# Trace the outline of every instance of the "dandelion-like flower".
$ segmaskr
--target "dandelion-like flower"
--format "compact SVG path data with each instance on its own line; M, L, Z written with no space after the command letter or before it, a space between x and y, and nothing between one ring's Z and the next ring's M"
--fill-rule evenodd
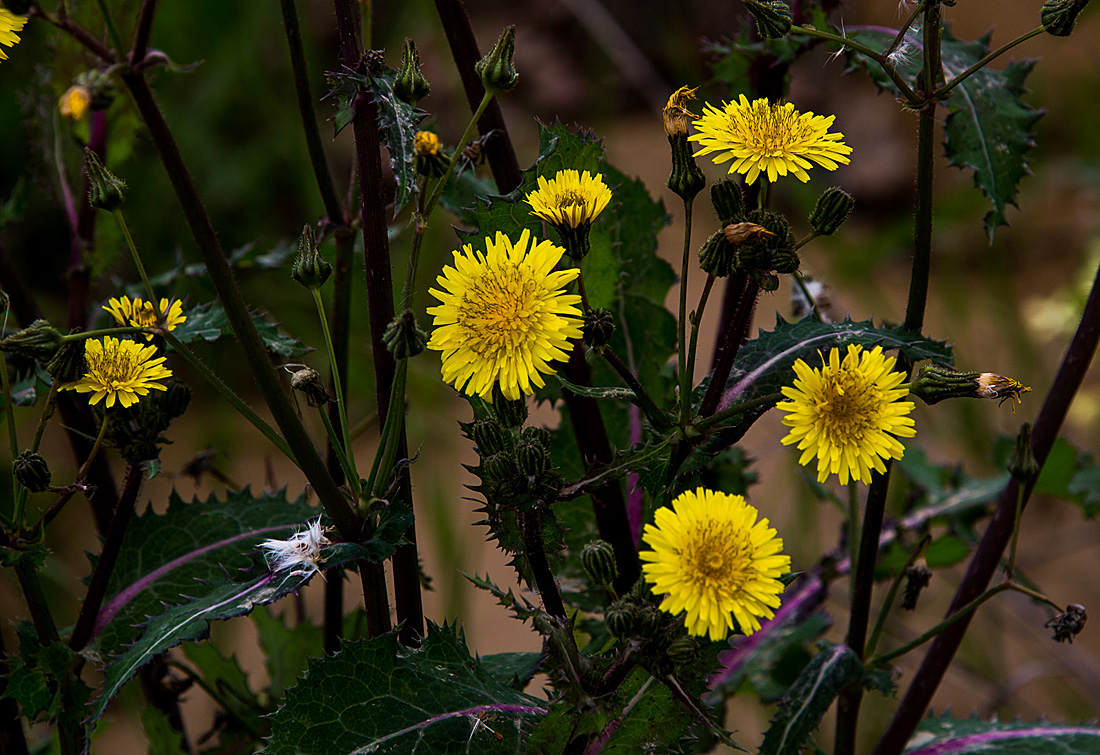
M532 209L531 213L553 226L560 234L567 254L574 259L583 258L589 250L588 237L592 222L602 213L609 203L612 195L600 174L580 173L576 170L566 169L559 172L549 181L542 176L538 176L538 188L527 195L526 200Z
M59 99L59 111L62 116L78 122L83 119L91 103L91 93L86 87L79 85L73 85Z
M738 102L725 103L721 110L706 104L702 117L692 122L700 132L689 137L703 147L695 156L718 153L713 159L716 164L733 161L728 172L744 174L746 183L751 185L762 172L773 182L779 177L791 174L804 183L809 179L807 171L815 163L830 170L849 163L850 148L842 142L843 134L827 132L836 117L797 112L792 103L771 103L765 97L751 102L741 94Z
M162 297L159 302L159 313L152 302L136 298L131 301L128 297L124 296L120 298L111 298L103 309L110 313L119 325L138 327L156 327L161 320L165 329L171 331L188 319L182 312L182 305L179 300L171 301ZM153 338L152 333L145 333L146 340Z
M307 574L320 571L320 564L324 561L322 550L331 544L319 517L306 525L306 529L297 531L286 540L268 539L260 544L265 561L270 571L277 572L288 570L299 572L304 570Z
M656 510L655 524L646 524L642 539L652 550L640 552L643 574L655 593L665 595L659 609L672 614L686 613L685 624L690 633L697 636L709 635L712 640L724 640L736 622L742 632L748 636L760 628L760 618L772 618L784 587L779 578L790 571L790 557L781 553L783 543L766 518L757 521L758 511L740 496L700 488L680 494L669 507Z
M442 378L464 393L491 401L493 385L499 381L502 394L514 401L544 385L541 374L554 373L551 362L567 359L571 347L567 339L582 337L578 296L566 293L564 287L580 273L576 268L554 271L565 250L549 241L534 242L528 229L523 231L516 243L499 231L493 239L485 238L487 253L474 251L470 244L454 252L454 266L447 266L437 278L437 287L428 292L442 303L426 311L434 317L434 328L427 347L442 352Z
M13 47L21 40L17 32L21 32L28 18L11 13L0 3L0 46ZM0 47L0 60L6 60L8 57L4 50Z
M882 459L901 459L905 447L893 436L910 437L915 435L914 420L907 416L914 407L914 402L899 401L909 393L907 389L898 387L905 375L893 370L897 359L884 357L881 345L864 352L861 345L849 345L842 363L838 349L833 348L821 368L810 368L801 358L794 363L795 380L793 386L782 387L782 392L789 400L776 406L787 413L782 422L793 429L781 440L784 445L796 444L801 451L800 464L806 465L816 456L819 482L824 482L830 474L838 474L841 484L847 484L850 479L870 483L872 469L881 473L886 471Z
M156 348L152 346L142 346L133 341L115 339L107 335L102 340L90 339L85 342L86 373L78 381L61 386L60 390L74 390L80 393L93 393L89 403L93 405L106 398L106 408L114 407L116 400L125 407L129 407L148 394L151 389L165 391L166 387L160 380L170 377L173 373L162 365L166 357L156 357Z

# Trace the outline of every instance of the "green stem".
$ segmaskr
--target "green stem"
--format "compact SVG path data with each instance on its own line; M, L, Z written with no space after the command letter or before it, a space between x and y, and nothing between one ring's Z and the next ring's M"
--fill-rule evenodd
M138 271L149 297L149 300L156 314L159 321L162 317L157 301L158 301L150 280L148 276L121 210L115 209L113 214L125 238L134 263Z
M820 311L816 300L810 291L801 272L795 270L793 277L801 292L810 307L811 314L813 315L816 322L820 323L824 322L823 317Z
M230 404L238 412L276 446L288 459L297 464L296 458L289 445L283 437L254 411L185 345L169 332L163 334L166 342L212 385Z
M932 98L938 101L945 97L951 90L982 68L995 59L1016 46L1044 32L1045 28L1041 25L1036 28L1024 34L987 55L975 63L948 83L938 89L932 94Z
M427 215L422 212L422 208L418 208L418 210L414 215L414 232L410 252L406 279L403 287L401 311L411 310L413 297L415 293L416 278L419 259L425 233L427 229Z
M907 560L894 579L877 617L865 650L865 656L873 656L885 627L886 621L892 609L897 593L909 567L920 557L931 540L931 536L926 534L921 539L911 553Z
M408 359L402 359L397 362L385 423L382 428L381 437L366 489L372 495L379 497L383 494L389 479L379 473L394 467L401 435L405 405L403 400L407 371Z
M76 484L81 483L86 476L102 444L108 426L110 415L109 410L105 410L99 432L96 438L87 458L81 467L76 477Z
M691 332L687 361L689 374L691 375L693 384L697 356L698 336L701 322L715 279L714 275L708 274L697 308L690 316Z
M483 113L493 99L494 93L485 91L477 108L469 122L452 155L446 170L437 183L429 200L425 203L423 213L425 217L429 216L444 191L449 180L462 153L472 136Z
M326 347L329 358L340 416L340 423L343 436L343 449L345 460L350 467L345 469L345 473L350 475L348 482L353 490L357 490L359 477L356 469L350 434L350 427L348 423L347 410L343 387L337 365L336 355L322 298L319 289L313 288L311 290L322 327Z
M888 47L881 54L880 60L886 60L901 44L916 18L922 11L922 3L914 3L914 7L909 16L899 29L894 39Z
M883 70L897 87L907 102L912 106L917 106L921 101L913 90L908 84L891 66L884 64L884 56L880 53L867 46L846 37L819 30L811 26L792 27L791 33L801 33L809 36L834 42L860 53L879 63Z
M121 327L106 328L69 334L62 336L62 343L86 340L92 338L97 338L105 336L124 335L134 335L148 333L160 333L152 328L147 328L127 326Z
M798 242L794 245L794 251L797 251L807 244L821 235L819 232L814 231Z
M329 417L324 404L319 404L318 409L320 415L332 448L343 471L349 487L358 501L360 492L360 483L358 475L353 463L345 452L344 447Z
M1019 531L1024 499L1024 486L1019 486L1017 493L1017 497L1014 523L1010 547L1010 554L1008 564L1006 570L1006 578L1011 581L1014 576Z
M3 392L5 420L8 428L8 436L10 451L10 459L15 460L19 453L19 445L14 416L14 412L11 389L6 360L4 353L0 350L0 386ZM13 510L13 520L18 527L23 525L23 508L20 504L20 492L22 488L13 474L11 478L12 490L12 499L15 503ZM4 325L6 331L7 318L5 313Z
M856 576L858 572L858 567L860 543L860 515L858 489L858 482L854 479L850 479L848 486L848 508L847 525L850 565L849 575L850 579L850 596L854 596L856 585ZM852 648L858 653L860 649Z
M608 347L604 346L598 349L598 351L627 384L634 393L641 403L641 407L649 420L659 431L667 430L671 426L669 420L657 405L641 383L625 363Z
M56 381L52 383L30 448L31 452L37 452L40 446L44 433L46 427L54 412L58 390L58 384Z
M694 426L700 430L704 430L736 415L762 405L773 405L784 397L782 393L777 392L736 404L722 411L695 421Z
M678 348L679 352L680 427L686 429L691 420L691 388L693 377L688 359L688 341L687 296L689 265L691 254L690 246L693 198L685 198L684 203L685 222L679 297L679 315L677 323Z
M115 26L106 4L105 0L97 0L103 19L116 54L119 60L124 60L123 52L124 48L119 34Z

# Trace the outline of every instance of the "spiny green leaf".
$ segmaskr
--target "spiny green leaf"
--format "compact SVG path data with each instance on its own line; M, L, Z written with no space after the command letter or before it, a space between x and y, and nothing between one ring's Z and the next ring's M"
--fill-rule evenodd
M493 654L479 657L478 661L486 672L496 681L518 691L523 691L531 680L542 668L543 654L530 652L510 652Z
M596 467L584 478L563 488L561 498L569 499L586 494L593 489L618 479L631 472L637 472L650 466L656 465L666 458L668 450L672 443L671 437L660 441L634 447L620 454L610 463Z
M862 665L858 657L851 649L843 645L835 645L819 653L805 669L786 695L764 738L759 755L793 755L800 752L809 736L833 701L844 687L862 675Z
M930 717L922 721L904 751L904 755L962 755L979 751L985 755L1091 755L1100 750L1100 730L1094 725L1076 725L1056 724L1044 721L1032 722L1014 721L1010 722L984 721L976 717L961 719L946 716Z
M140 718L148 744L148 755L185 755L186 751L183 747L183 735L173 727L167 715L153 705L141 705L140 710Z
M217 341L222 335L230 335L232 332L223 309L214 301L196 306L186 312L187 320L171 332L181 343L188 343L199 338L209 342ZM278 324L267 321L262 314L254 313L252 319L268 351L284 357L295 358L310 352L312 348L294 338L280 334L278 330Z
M226 715L227 722L221 733L223 744L227 737L240 738L249 736L249 732L265 732L269 727L262 714L272 711L266 710L249 686L247 676L240 666L235 656L225 657L212 642L186 643L182 649L189 661L198 669L203 680L208 687L216 691ZM273 700L269 708L274 709Z
M339 654L311 661L305 678L288 692L285 705L272 716L272 737L265 752L275 755L338 755L356 752L399 752L414 755L456 755L474 751L487 754L519 752L535 721L545 713L544 703L497 682L470 655L460 631L453 627L430 624L420 650L401 648L394 633L346 644Z
M84 710L93 690L81 679L72 677L69 669L77 655L62 642L55 642L41 646L27 622L17 628L20 639L20 653L7 658L6 681L3 696L17 701L23 714L30 721L48 722L72 727L80 724L84 716Z
M260 646L264 653L269 676L269 699L282 700L286 690L305 669L309 658L321 655L323 646L323 628L309 622L300 622L292 628L287 627L281 616L274 615L267 607L260 607L250 615L256 627ZM344 579L339 572L329 575L328 579Z

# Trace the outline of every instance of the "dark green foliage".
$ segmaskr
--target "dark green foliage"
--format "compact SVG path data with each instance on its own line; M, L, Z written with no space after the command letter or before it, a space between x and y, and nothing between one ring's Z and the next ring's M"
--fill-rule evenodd
M30 621L22 621L15 626L19 640L19 653L7 659L7 679L3 696L17 701L23 715L31 721L49 722L71 727L79 724L84 718L86 706L93 690L71 672L78 656L63 643L58 641L42 646Z
M986 721L975 717L960 719L945 715L941 717L928 717L921 722L905 750L905 755L964 755L981 751L985 755L1091 755L1100 748L1100 730L1094 724L1074 725L1041 721L1032 722L1016 721Z
M217 302L207 302L186 311L187 320L171 332L182 343L188 343L200 338L208 342L213 342L224 336L230 335L231 331L224 311ZM278 330L278 323L267 322L261 314L253 314L252 320L269 352L283 357L296 358L310 352L312 348L291 337L280 334Z

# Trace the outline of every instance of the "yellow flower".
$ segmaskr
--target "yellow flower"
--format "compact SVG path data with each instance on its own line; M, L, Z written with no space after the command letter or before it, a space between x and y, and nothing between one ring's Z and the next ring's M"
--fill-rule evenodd
M438 154L440 150L440 141L438 137L435 133L427 131L419 131L414 135L413 145L418 155L429 156L434 156Z
M758 511L741 496L700 488L682 493L671 505L655 512L655 524L646 524L642 540L653 550L640 552L643 574L655 593L664 595L659 609L672 614L686 612L685 623L689 633L698 636L709 635L712 640L725 640L735 620L742 633L749 635L761 628L759 617L772 618L780 603L779 595L785 588L778 578L790 571L790 557L781 553L783 543L766 518L757 522Z
M59 110L61 115L78 122L83 119L91 102L91 93L86 87L79 85L73 85L59 98Z
M108 335L101 340L90 339L85 342L86 373L80 380L61 386L60 390L74 390L80 393L93 393L89 403L94 405L106 397L106 408L112 408L117 400L125 407L129 407L148 394L150 389L166 390L166 386L158 381L170 377L173 373L162 365L166 357L155 357L156 350L154 346L142 346L131 340L116 340Z
M529 230L524 230L516 243L499 231L494 239L486 238L487 255L466 244L461 251L454 251L454 267L446 266L436 282L439 287L428 292L442 303L426 311L434 317L434 328L427 348L442 351L442 378L464 393L491 401L493 385L499 380L502 394L513 401L545 385L540 373L554 373L549 362L567 359L571 347L567 339L581 337L579 296L565 293L564 287L580 273L577 269L553 271L565 250L549 241L533 242Z
M178 300L170 302L166 297L159 300L159 315L152 302L144 301L140 298L130 299L125 296L120 298L110 298L108 306L103 306L104 310L108 311L119 325L150 328L159 326L162 320L164 329L171 331L188 319L182 312L182 304ZM148 333L144 335L147 341L152 338L152 334Z
M558 172L549 182L543 176L538 176L538 188L527 195L526 201L532 208L531 213L559 229L563 227L574 229L590 223L607 207L612 195L600 174L592 175L588 170L581 174L576 170L567 169Z
M793 387L783 387L782 392L789 400L776 406L789 414L781 422L793 429L781 440L784 445L796 444L803 453L799 461L804 466L817 456L818 482L824 482L830 474L838 474L841 484L848 484L849 478L866 483L870 482L872 468L880 473L886 471L882 459L903 457L904 447L894 436L909 437L915 436L914 421L907 416L915 406L913 402L898 401L908 395L908 389L897 387L904 379L904 373L892 371L897 359L884 357L881 345L862 353L861 345L849 345L843 363L836 347L830 351L828 361L819 369L809 367L801 358L793 365L796 376Z
M27 21L27 18L12 13L0 3L0 45L12 47L20 41L18 34L23 28ZM5 60L9 57L0 46L0 60Z
M817 116L812 113L799 113L791 103L771 103L764 97L750 103L744 95L740 95L739 101L726 103L721 110L707 104L700 119L693 121L699 132L688 138L704 147L695 156L722 153L712 158L716 164L733 161L728 172L746 174L746 184L752 184L762 172L771 182L790 173L804 183L810 178L805 170L812 167L811 161L830 170L836 169L839 163L848 165L851 148L844 144L840 133L827 133L836 116Z

